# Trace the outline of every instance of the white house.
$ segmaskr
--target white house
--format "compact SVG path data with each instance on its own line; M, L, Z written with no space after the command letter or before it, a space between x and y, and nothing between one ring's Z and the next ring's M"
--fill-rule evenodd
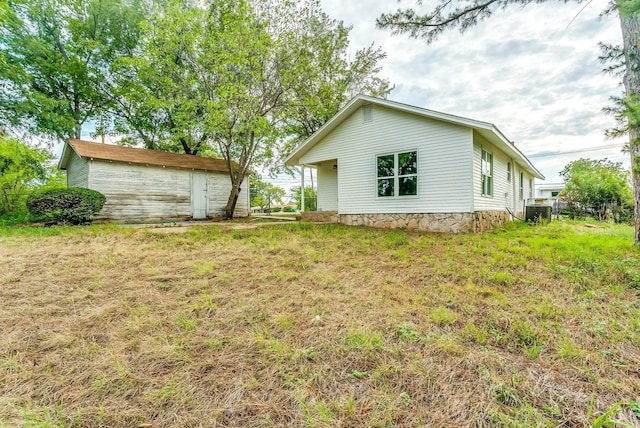
M492 124L372 97L359 95L353 99L320 129L297 147L285 160L286 165L317 168L318 213L303 212L303 217L334 221L351 225L366 225L378 227L403 227L411 229L446 232L482 231L511 219L511 214L522 214L527 201L533 202L534 180L545 178L520 151Z
M223 216L231 188L228 170L224 160L98 143L71 139L65 145L57 167L67 171L67 186L72 187L84 187L99 191L106 196L106 204L96 219L111 220L144 220L167 219L201 219ZM249 216L249 182L247 178L239 196L235 212L236 216Z

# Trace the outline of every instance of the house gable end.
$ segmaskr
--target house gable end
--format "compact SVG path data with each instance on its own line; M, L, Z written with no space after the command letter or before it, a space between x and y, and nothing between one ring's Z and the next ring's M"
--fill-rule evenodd
M472 204L472 191L469 181L471 162L472 132L469 128L373 104L371 112L371 120L365 119L363 112L355 112L326 134L322 139L299 158L302 164L316 165L330 161L335 164L339 178L338 200L340 213L387 212L468 212ZM410 196L379 197L377 193L376 160L378 155L404 153L417 152L417 194Z

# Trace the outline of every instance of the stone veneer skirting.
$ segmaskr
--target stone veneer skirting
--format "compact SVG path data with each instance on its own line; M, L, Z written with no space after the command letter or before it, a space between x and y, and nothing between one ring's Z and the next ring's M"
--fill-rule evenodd
M326 211L322 212L302 212L301 221L329 222L340 223L355 226L364 226L384 228L400 228L423 231L451 233L474 232L483 232L497 226L503 225L510 220L510 215L504 211L479 211L472 213L420 213L398 214L339 214L335 211Z
M337 211L305 211L301 213L301 221L318 222L339 223L339 217Z

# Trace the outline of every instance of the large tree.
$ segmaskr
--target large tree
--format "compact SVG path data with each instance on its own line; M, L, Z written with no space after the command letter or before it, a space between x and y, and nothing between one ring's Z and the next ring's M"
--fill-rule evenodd
M232 187L225 212L226 217L232 217L244 178L251 168L273 166L273 160L287 151L287 145L320 126L315 123L306 130L299 125L307 121L317 121L320 125L336 112L348 94L358 88L369 93L384 93L389 83L377 77L379 60L384 56L379 50L371 48L360 51L353 60L347 60L348 30L341 23L330 19L321 11L318 1L267 0L219 0L204 7L199 3L176 0L154 15L145 26L144 43L139 56L124 63L121 81L122 93L116 113L122 118L116 129L148 147L192 154L219 154L227 163Z
M381 28L389 29L395 34L408 34L412 37L422 39L429 43L434 42L443 31L457 28L462 32L489 17L497 10L507 7L513 4L520 6L552 0L440 0L438 5L425 13L421 13L415 9L399 9L395 12L381 15L377 20L377 25ZM623 81L625 90L620 117L625 120L625 131L629 136L628 150L631 156L635 206L635 244L640 245L640 122L638 118L640 95L640 31L639 22L640 3L636 0L613 0L610 11L618 10L622 29L623 43L621 51L621 58L624 62L624 76ZM419 0L417 4L422 5L423 1Z
M569 210L575 215L581 216L588 215L592 216L599 220L604 220L610 213L617 222L627 221L633 204L632 191L628 181L628 172L623 169L621 164L609 161L605 159L599 160L583 159L568 163L560 173L565 182L565 188L560 196L569 204Z
M138 39L138 24L142 17L143 5L136 0L9 0L0 12L1 57L0 78L2 85L0 92L0 121L6 127L16 127L37 135L59 139L80 138L82 127L89 121L99 121L111 100L109 70L118 57L132 54Z

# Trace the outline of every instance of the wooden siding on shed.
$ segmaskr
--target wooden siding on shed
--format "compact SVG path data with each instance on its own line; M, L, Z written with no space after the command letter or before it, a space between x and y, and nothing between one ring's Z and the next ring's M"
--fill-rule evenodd
M98 160L93 160L89 162L90 178L89 187L104 194L107 200L103 209L97 218L123 220L185 218L192 217L191 190L192 171L187 169L167 168ZM231 186L229 176L224 173L207 172L207 217L219 217L223 216ZM235 216L247 216L249 212L248 193L246 189L249 181L245 181L245 187L241 192L235 211Z
M356 111L314 147L300 158L302 164L311 164L337 158L339 181L338 205L340 214L379 213L425 213L470 212L473 206L473 190L470 182L472 165L472 129L418 116L373 104L371 108L371 120L365 120L362 108ZM384 154L414 151L418 151L418 197L377 197L376 156Z
M207 217L220 217L224 216L226 205L230 194L231 188L230 178L228 174L221 174L209 173L207 177L207 186L208 206ZM241 191L237 201L234 216L240 217L244 217L248 216L250 211L249 204L249 193L247 189L249 186L249 180L247 177L241 186Z
M93 160L90 165L91 173L90 187L104 194L107 199L105 205L98 218L103 219L151 219L191 217L191 209L190 185L191 185L190 171L177 169Z
M69 163L67 173L67 187L80 187L87 188L89 180L89 161L79 156L73 151L71 150Z

